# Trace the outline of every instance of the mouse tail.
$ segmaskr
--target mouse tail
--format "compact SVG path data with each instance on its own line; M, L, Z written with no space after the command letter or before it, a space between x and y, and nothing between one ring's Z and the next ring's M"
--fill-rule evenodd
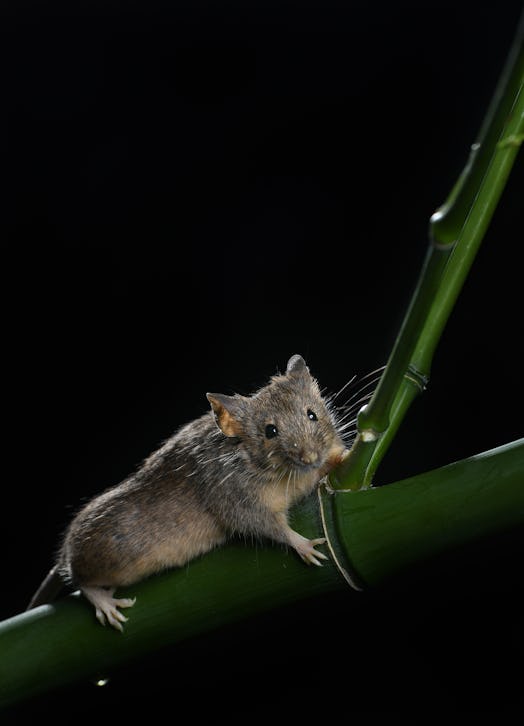
M64 586L64 583L59 573L59 568L57 564L49 572L32 598L26 610L30 610L41 605L48 603L54 600Z

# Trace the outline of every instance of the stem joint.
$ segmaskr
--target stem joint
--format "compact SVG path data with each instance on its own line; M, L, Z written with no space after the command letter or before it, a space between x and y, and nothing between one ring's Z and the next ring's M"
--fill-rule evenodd
M413 363L410 363L404 376L405 379L416 386L421 393L425 391L429 382L429 376L424 373L418 369Z

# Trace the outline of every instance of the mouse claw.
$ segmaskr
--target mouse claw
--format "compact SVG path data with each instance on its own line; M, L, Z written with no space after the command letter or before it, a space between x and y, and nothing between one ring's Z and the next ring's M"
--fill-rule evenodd
M310 544L314 547L318 545L321 545L326 543L326 538L318 538L310 540L309 539ZM324 554L321 556L327 559Z
M81 589L84 595L95 607L95 616L100 623L105 626L107 621L113 627L123 633L122 623L126 623L128 619L120 612L118 608L128 608L133 606L136 602L136 598L131 599L129 598L116 599L112 597L116 588L108 589L100 587L85 587Z
M326 543L326 538L318 538L310 540L295 532L294 531L290 539L291 539L291 543L304 562L307 564L313 564L321 568L322 564L321 560L328 560L328 557L323 553L315 549L316 546Z
M327 540L324 538L319 538L308 541L311 546L312 550L306 561L309 563L314 564L318 566L323 566L319 559L324 560L328 560L328 557L323 553L316 550L315 547L318 545L324 544Z
M307 559L303 558L306 563L309 564L313 564L319 567L323 566L321 562L314 556L310 555Z
M106 623L106 619L104 614L100 608L96 608L95 611L95 615L100 624L105 627Z

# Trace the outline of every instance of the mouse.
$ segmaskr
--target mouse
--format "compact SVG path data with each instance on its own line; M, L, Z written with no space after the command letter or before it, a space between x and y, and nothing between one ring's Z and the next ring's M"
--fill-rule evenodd
M161 570L180 567L238 535L246 539L268 540L292 547L305 563L320 566L327 556L317 548L326 542L324 538L309 539L292 529L288 520L289 509L300 499L312 493L320 482L342 459L347 452L342 435L338 432L336 409L322 394L303 357L297 354L288 360L285 372L272 376L268 384L248 396L206 393L210 408L205 414L181 427L128 478L91 499L75 515L63 535L53 567L33 597L27 609L50 602L66 584L79 590L94 608L97 621L122 631L127 618L122 611L133 607L135 598L114 598L117 588L132 585Z

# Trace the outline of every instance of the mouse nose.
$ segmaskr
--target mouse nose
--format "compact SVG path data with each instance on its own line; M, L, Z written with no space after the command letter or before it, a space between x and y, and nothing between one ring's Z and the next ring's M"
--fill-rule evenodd
M317 461L318 457L317 452L310 450L311 451L305 450L301 450L299 454L300 461L305 465L309 465L313 464Z

